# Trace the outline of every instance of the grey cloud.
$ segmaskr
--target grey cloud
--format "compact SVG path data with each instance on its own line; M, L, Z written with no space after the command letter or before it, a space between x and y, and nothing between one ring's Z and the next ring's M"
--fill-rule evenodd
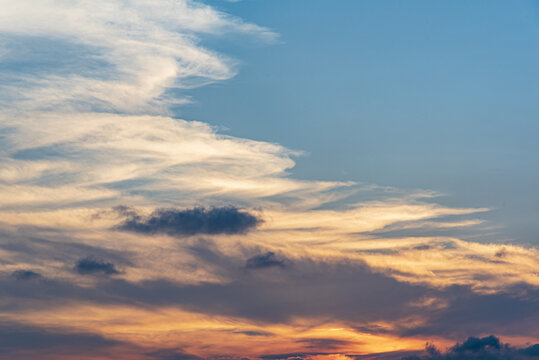
M286 271L274 273L247 272L238 270L236 274L230 273L231 280L223 284L209 283L202 283L194 285L182 285L167 281L147 281L136 283L131 283L121 279L115 279L98 285L100 292L119 298L123 297L142 303L149 303L155 305L169 305L174 304L193 311L245 318L274 323L285 322L294 317L328 317L350 321L366 321L383 319L394 319L404 315L408 310L405 305L410 302L417 301L431 291L422 287L402 283L383 275L370 272L368 268L360 264L324 264L303 260L294 262L294 267L288 267Z
M462 337L472 334L484 333L495 329L501 333L521 334L531 336L539 336L536 324L539 323L539 289L524 284L509 288L504 292L489 294L478 294L465 287L454 286L447 288L439 293L438 297L447 301L448 307L444 309L429 311L423 309L423 313L428 315L430 321L421 327L400 330L404 336L436 334L455 337Z
M144 354L154 360L202 360L202 358L191 354L185 353L180 349L163 349Z
M76 265L75 268L78 273L84 275L97 275L95 274L104 275L114 275L119 273L114 264L92 257L86 257L86 258L79 260Z
M0 323L0 359L28 359L45 358L49 359L48 353L57 355L61 354L66 355L72 355L74 359L76 354L83 355L90 353L97 354L104 350L120 345L119 342L107 339L95 334L66 332L61 330L24 326L14 323ZM39 350L39 356L35 353Z
M274 267L279 267L284 268L286 264L285 260L278 259L274 252L268 252L249 258L246 262L246 268L252 269L256 269Z
M17 270L12 273L12 277L18 280L34 280L42 278L41 274L35 272L30 270Z
M0 249L11 253L7 258L16 263L28 263L39 264L41 260L51 260L68 263L86 257L89 253L99 258L108 259L119 265L132 265L129 258L132 253L128 250L119 251L75 242L72 237L60 230L48 228L42 228L26 226L18 228L16 231L8 231L0 228Z
M417 356L404 357L403 360L522 360L535 358L539 357L539 344L524 348L519 348L513 347L507 344L502 344L497 336L492 335L481 338L470 337L462 343L458 343L443 353L431 345L426 345L425 354Z
M524 355L532 357L539 357L539 344L535 344L526 348L520 349L519 352Z
M306 339L302 339L298 340L298 344L299 343L307 344L307 349L311 349L336 350L350 344L350 342L342 340L337 339L325 338L308 338Z
M144 217L132 211L128 211L122 207L120 214L128 216L117 228L121 230L147 234L165 234L173 236L188 236L200 234L243 234L253 229L260 224L262 220L246 211L242 210L233 206L207 208L199 207L191 209L157 209L149 217Z
M362 262L327 263L314 259L302 258L294 260L294 266L288 266L279 271L246 271L244 255L231 256L221 253L213 240L190 239L186 250L197 257L199 263L226 278L226 283L212 283L183 284L168 280L153 280L130 282L124 279L113 277L90 288L65 281L43 279L37 282L19 281L0 279L0 294L5 300L1 307L2 311L24 311L25 307L42 309L56 304L58 299L90 301L99 304L127 304L135 306L177 306L183 309L213 315L230 316L268 323L285 323L295 317L320 317L344 321L352 328L368 327L371 333L388 333L387 329L374 328L368 324L379 321L390 321L416 315L426 319L425 325L412 327L397 323L390 333L405 336L443 335L449 337L462 337L472 333L484 333L494 328L504 334L535 336L539 319L539 290L524 286L509 289L507 293L489 294L479 294L466 287L456 286L443 289L432 289L428 287L400 282L389 276L373 272ZM97 275L118 272L116 258L100 257L108 261L89 261L89 266ZM419 307L415 305L423 298L443 299L447 307ZM261 248L257 248L255 253L268 254ZM253 249L243 249L243 253L253 253Z

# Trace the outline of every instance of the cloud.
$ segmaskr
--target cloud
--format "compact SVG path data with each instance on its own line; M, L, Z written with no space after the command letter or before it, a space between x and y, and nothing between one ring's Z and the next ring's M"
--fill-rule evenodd
M122 202L132 205L165 204L169 207L222 204L233 199L234 204L244 204L251 207L260 207L269 203L290 203L290 207L313 206L343 196L337 194L336 189L351 184L335 182L301 181L287 177L287 170L295 165L291 157L296 153L276 144L248 140L220 135L207 124L157 116L128 116L115 114L93 113L88 114L38 113L28 117L10 116L0 113L1 128L10 129L6 138L10 145L0 149L0 160L4 164L0 170L0 209L36 210L100 205L110 207ZM54 149L53 156L43 158L23 151L37 148ZM21 151L25 154L21 160Z
M234 333L254 337L260 337L258 336L265 337L269 337L274 336L274 334L270 332L263 331L249 330L245 330L243 331L234 331Z
M179 349L160 349L162 350L153 351L146 354L149 357L156 360L202 360L202 358L191 354L185 353Z
M151 109L164 109L164 105L188 100L162 96L168 87L189 88L232 77L236 73L234 60L201 47L199 36L210 34L223 36L228 33L247 34L266 41L274 41L277 35L268 29L248 23L196 1L187 0L133 1L114 1L96 0L91 5L79 0L71 1L49 0L39 3L29 0L21 0L18 7L8 0L1 0L0 5L3 10L0 16L0 32L4 34L7 55L11 58L23 57L27 52L33 52L35 56L25 59L26 68L23 73L7 78L0 90L5 102L15 102L15 106L28 109L49 109L62 106L78 109L98 109L105 111L133 112ZM58 70L56 57L45 63L37 54L48 53L39 47L43 42L50 49L61 47L65 51L57 53L62 65ZM33 60L39 71L29 71L29 65ZM72 55L69 62L64 59L66 53Z
M253 229L262 222L259 218L247 212L232 206L225 207L201 208L186 209L182 210L176 209L161 209L155 210L149 217L143 217L139 215L132 215L116 228L121 230L147 234L166 234L172 236L189 236L201 234L217 235L220 234L244 234Z
M524 355L526 356L535 357L539 357L539 344L535 344L526 348L520 349L519 352Z
M313 356L320 355L331 355L331 353L306 352L296 352L294 353L271 354L268 354L260 356L261 359L266 360L294 360L309 359Z
M309 338L303 339L298 340L298 343L306 344L309 349L331 350L340 349L350 344L351 342L338 339L324 338Z
M406 316L410 311L405 304L417 300L432 292L427 288L400 283L386 276L373 273L361 265L318 263L296 260L289 271L270 274L259 272L246 272L239 268L236 273L228 273L229 279L222 283L204 283L185 285L163 280L147 281L132 283L119 278L98 285L99 292L113 299L127 299L159 307L165 307L174 305L197 312L270 323L286 323L295 318L307 318L311 317L337 319L353 322L366 322L398 319Z
M46 326L69 326L74 323L85 327L87 332L99 330L101 334L136 343L144 335L164 339L167 350L171 340L189 353L205 358L217 352L251 356L249 352L260 343L267 345L269 350L276 344L287 344L283 352L304 353L351 353L351 349L365 353L364 347L378 351L394 349L397 345L402 349L415 349L405 342L410 338L416 338L415 350L424 343L421 339L432 337L450 337L473 328L480 332L495 328L504 334L533 337L539 314L537 304L532 301L538 295L531 293L518 299L511 294L478 295L468 289L448 289L441 291L400 283L382 275L369 273L367 269L349 264L319 264L296 260L287 272L247 272L239 267L235 275L230 272L231 280L220 284L202 283L195 285L184 285L163 280L155 281L129 282L122 278L94 284L90 287L66 281L42 281L34 283L15 281L0 283L0 311L10 320ZM427 296L446 299L448 307L418 307L418 302ZM352 325L365 324L367 329L353 330ZM454 300L468 297L467 303L460 304ZM272 332L273 336L258 336L260 332ZM118 323L124 324L120 330Z
M444 354L432 345L427 345L425 351L426 355L406 357L402 360L494 360L519 360L530 359L539 356L539 343L525 348L519 348L513 347L507 344L502 344L497 336L492 335L481 338L469 337L464 343L457 343L446 352Z
M464 343L455 345L452 349L453 352L460 353L472 352L473 353L478 352L484 350L489 350L500 351L501 345L499 339L492 335L485 337L481 338L471 337L467 339Z
M281 260L276 257L274 252L268 252L263 254L257 255L248 259L246 262L246 268L251 269L257 269L273 267L278 267L285 268L286 264L285 260Z
M119 273L114 264L97 259L93 257L86 257L86 258L79 260L76 265L75 268L78 273L82 275L97 275L95 274L104 275L115 275Z
M18 280L34 280L39 279L42 277L39 273L29 270L17 270L12 273L13 277Z
M34 358L46 359L65 358L62 356L71 356L71 358L83 358L90 352L95 355L101 354L105 351L109 350L122 344L121 342L104 338L96 334L78 332L66 329L53 329L29 326L25 326L15 323L8 323L2 322L0 325L0 358L5 359L36 359Z

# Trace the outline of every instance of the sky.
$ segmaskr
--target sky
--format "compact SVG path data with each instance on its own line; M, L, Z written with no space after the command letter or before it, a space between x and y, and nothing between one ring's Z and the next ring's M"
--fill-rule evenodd
M539 358L539 166L539 108L539 5L538 1L306 0L17 0L0 0L0 359L165 360L357 360L364 359L439 360L484 359L527 360Z

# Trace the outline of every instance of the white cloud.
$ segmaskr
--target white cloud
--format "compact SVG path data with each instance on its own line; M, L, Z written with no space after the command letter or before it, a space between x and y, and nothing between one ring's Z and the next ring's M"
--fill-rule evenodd
M0 32L5 35L52 38L92 49L93 53L79 65L79 73L43 75L39 77L19 76L14 83L4 85L4 94L17 100L17 109L55 109L59 107L77 109L95 109L133 113L144 111L163 111L172 100L161 97L168 87L191 87L232 77L235 73L235 64L232 59L201 47L197 34L208 34L219 35L231 32L249 34L266 41L274 40L276 35L267 29L247 23L218 11L211 7L188 0L162 0L100 1L24 0L18 1L0 0ZM90 76L81 75L87 64L97 58L105 63ZM186 98L173 100L181 102Z

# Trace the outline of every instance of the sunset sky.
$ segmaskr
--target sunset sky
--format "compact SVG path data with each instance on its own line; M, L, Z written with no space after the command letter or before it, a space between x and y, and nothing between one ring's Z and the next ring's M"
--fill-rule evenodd
M357 360L368 359L449 360L480 359L529 360L539 358L539 6L538 0L0 0L0 360Z

